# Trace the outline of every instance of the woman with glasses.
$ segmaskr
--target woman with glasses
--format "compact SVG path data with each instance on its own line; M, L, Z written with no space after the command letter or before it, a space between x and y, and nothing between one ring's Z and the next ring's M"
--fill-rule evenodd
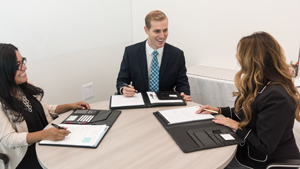
M17 48L10 44L0 44L0 126L0 152L9 156L9 168L43 168L39 162L35 149L35 143L41 140L49 140L56 141L64 139L70 132L66 129L58 129L54 127L43 130L52 120L52 116L74 109L90 109L90 106L84 102L78 102L70 104L58 105L47 105L42 100L44 92L41 88L35 86L28 82L26 71L26 58L22 57Z
M207 105L202 107L195 113L202 113L206 114L211 113L204 110L206 109L217 111L226 117L216 117L212 120L216 123L224 125L233 129L239 136L245 140L245 144L238 145L237 151L233 159L226 168L246 168L265 169L267 164L271 160L294 159L299 159L300 155L295 140L293 133L294 120L300 121L299 113L300 111L300 104L299 93L294 85L292 81L292 76L289 72L288 65L282 49L278 42L269 34L264 32L258 32L249 36L243 37L238 44L236 57L241 69L235 76L235 85L238 91L233 93L237 97L234 108L225 107L221 108L214 107Z

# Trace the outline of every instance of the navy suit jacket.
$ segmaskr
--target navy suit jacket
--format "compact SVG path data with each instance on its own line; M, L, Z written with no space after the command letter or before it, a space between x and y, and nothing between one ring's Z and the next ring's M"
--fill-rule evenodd
M116 85L118 93L120 94L120 88L124 86L124 83L129 84L131 82L135 89L139 92L144 92L149 91L148 69L147 66L146 51L145 46L146 41L144 41L139 43L126 47L117 80L117 85ZM186 73L185 60L184 56L183 51L169 44L165 43L163 53L162 59L159 72L159 91L173 91L174 89L180 93L183 92L187 95L190 95L190 89Z

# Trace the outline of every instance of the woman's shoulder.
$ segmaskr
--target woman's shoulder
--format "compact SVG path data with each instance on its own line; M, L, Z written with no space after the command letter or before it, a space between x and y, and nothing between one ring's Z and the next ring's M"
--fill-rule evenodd
M293 100L292 96L288 93L285 87L279 84L270 84L272 85L268 85L264 90L262 90L258 96L258 99L262 101L279 100L285 101L289 102Z
M253 108L257 109L259 112L264 110L266 112L271 112L275 113L276 112L280 113L284 111L284 112L288 112L293 113L295 109L295 102L292 96L290 96L286 90L282 85L276 84L272 84L268 86L260 93L254 101L253 104Z
M270 84L272 85L268 85L262 93L269 94L273 94L284 95L289 96L289 95L285 87L279 84Z

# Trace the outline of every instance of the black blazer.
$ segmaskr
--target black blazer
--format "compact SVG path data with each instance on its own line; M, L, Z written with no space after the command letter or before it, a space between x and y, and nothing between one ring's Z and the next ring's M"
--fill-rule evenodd
M120 94L120 89L124 83L128 84L131 82L135 89L139 92L144 92L149 91L149 86L148 73L146 53L145 46L146 41L144 41L139 43L126 47L118 76L116 85L118 93ZM159 74L159 91L173 91L174 89L180 93L183 92L188 95L190 95L190 88L187 77L186 73L185 60L183 52L179 49L173 46L166 43L164 46L163 55L160 67Z
M251 106L253 112L252 117L248 125L242 128L242 130L237 129L236 133L247 141L242 145L238 145L236 155L236 159L242 164L254 168L266 168L266 165L269 160L284 159L300 159L300 155L295 140L293 133L293 129L295 116L295 104L293 99L287 92L283 86L275 84L277 85L270 85L265 88L262 93L257 96ZM245 117L243 113L239 116L235 114L234 108L222 108L222 114L227 117L229 117L237 121L241 121Z

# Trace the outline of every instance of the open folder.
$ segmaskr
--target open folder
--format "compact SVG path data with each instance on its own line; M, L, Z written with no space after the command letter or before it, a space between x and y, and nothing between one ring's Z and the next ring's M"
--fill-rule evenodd
M65 137L65 139L58 141L43 140L38 143L41 145L53 145L70 146L85 147L96 148L104 136L107 131L109 127L110 126L104 125L86 125L66 124L60 124L59 126L63 127L67 127L70 132L68 136Z
M138 108L142 108L156 106L184 106L187 104L186 103L178 93L179 92L173 91L161 91L159 92L155 92L137 93L135 94L131 97L126 97L123 95L112 95L110 99L110 109Z
M242 143L245 141L241 138L234 132L229 128L225 126L218 124L214 123L210 118L197 119L191 120L184 120L189 118L184 116L181 121L170 125L170 117L167 117L163 112L155 112L154 115L162 125L165 129L171 136L184 153L187 153L200 150L213 148L231 145ZM175 109L169 111L173 111L175 116L183 112L195 113L195 111L190 107L182 109L179 111ZM192 117L192 115L186 115L188 116ZM188 112L192 110L194 112Z
M97 148L100 143L114 123L122 111L102 110L91 109L81 110L78 109L71 113L59 126L63 127L67 127L70 132L68 136L65 137L65 139L58 141L43 140L39 142L39 145L45 145L66 146L78 147L93 148Z
M198 114L194 113L198 110L198 106L194 106L192 107L180 108L176 109L166 110L157 112L158 115L160 115L160 117L164 119L164 120L168 125L172 125L174 124L190 122L195 121L205 120L214 118L214 116L210 114Z

